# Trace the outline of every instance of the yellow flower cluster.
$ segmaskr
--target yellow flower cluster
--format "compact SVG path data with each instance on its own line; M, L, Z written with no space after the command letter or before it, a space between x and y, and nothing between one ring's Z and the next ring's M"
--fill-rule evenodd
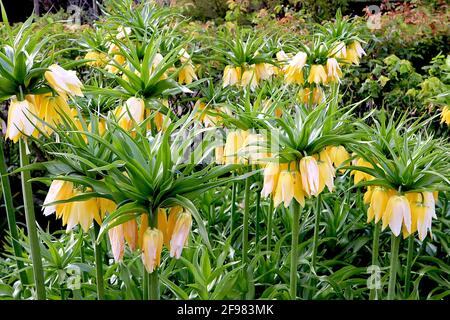
M106 66L108 62L108 57L105 53L97 51L91 50L89 50L86 54L84 58L85 59L92 60L87 63L89 66L102 68Z
M262 63L258 64L254 64L246 67L236 66L227 65L224 69L223 74L223 87L231 86L235 85L239 86L244 87L250 86L251 90L255 89L261 81L269 79L275 72L273 65L266 63Z
M237 130L229 132L224 147L216 147L216 164L252 164L259 165L264 163L264 159L270 158L270 154L261 151L262 147L265 142L265 138L262 134L251 133L247 130Z
M288 207L293 198L304 207L305 197L317 196L327 187L330 192L334 189L335 167L339 167L343 163L348 160L349 156L344 147L339 146L337 147L329 147L312 156L306 156L297 161L293 161L289 163L280 163L271 162L267 164L264 170L264 184L261 193L264 198L272 195L274 202L274 206L276 207L283 202L285 207Z
M147 272L152 273L160 264L160 260L163 244L169 249L171 257L178 259L181 257L182 249L186 245L192 224L192 217L190 213L186 211L184 211L182 207L178 206L169 209L168 217L165 210L166 209L159 209L157 227L155 228L147 227L142 238L142 260Z
M22 135L30 136L38 133L36 127L50 134L52 129L37 118L51 125L56 125L61 122L61 114L70 114L70 109L67 102L69 96L83 96L82 89L83 85L77 77L74 71L67 71L54 63L45 73L45 77L48 83L54 91L55 95L49 93L36 95L28 95L20 102L16 96L11 98L8 114L6 137L16 143Z
M139 125L153 113L153 120L157 130L160 131L164 129L166 125L170 124L170 118L166 118L163 114L157 111L152 111L145 108L145 103L143 99L135 97L132 97L127 100L123 106L116 107L112 112L114 116L117 120L119 126L125 130L135 134L134 129L135 125ZM151 130L152 123L148 121L146 130ZM167 106L167 100L161 102Z
M277 58L279 62L285 64L278 72L278 74L284 74L285 81L289 84L293 83L302 85L305 84L304 71L308 57L305 52L299 52L291 58L282 51L277 53ZM329 57L325 65L315 64L310 65L308 78L305 80L310 84L314 84L317 86L323 84L328 84L334 82L339 82L342 76L342 72L338 62L334 57Z
M374 220L376 224L382 219L382 230L389 226L393 234L397 237L402 230L404 238L408 237L418 231L419 239L422 241L431 230L432 218L436 218L435 209L435 201L437 198L437 192L412 192L400 193L395 190L386 188L379 186L368 186L364 196L364 203L369 205L367 213L367 224ZM369 174L361 171L354 170L350 173L354 176L354 183L356 184L362 181L369 181L375 178ZM371 163L359 157L353 164L357 166L369 168L374 168Z
M67 225L67 232L77 225L79 224L86 233L94 220L99 224L100 224L109 207L108 200L100 198L92 198L85 200L75 201L50 205L52 202L67 200L80 195L84 193L80 189L76 188L72 182L59 180L54 180L52 182L44 202L44 206L43 210L45 216L55 213L57 218L61 218L63 225Z
M335 45L331 51L331 57L334 57L345 63L359 65L360 60L362 56L366 54L360 43L357 41L352 41L347 47L344 42L339 42Z
M431 232L432 219L436 218L435 209L435 202L437 198L437 192L407 192L403 194L391 189L387 189L379 186L369 186L364 197L366 204L369 204L367 222L369 223L373 220L377 223L382 219L382 230L389 226L393 234L397 237L402 230L404 238L414 234L417 230L420 240L424 240L428 232Z
M189 84L193 82L194 80L198 80L197 76L195 72L195 68L191 60L191 58L189 54L183 49L181 49L180 52L181 57L180 58L181 63L183 64L179 72L178 77L178 82L181 84Z

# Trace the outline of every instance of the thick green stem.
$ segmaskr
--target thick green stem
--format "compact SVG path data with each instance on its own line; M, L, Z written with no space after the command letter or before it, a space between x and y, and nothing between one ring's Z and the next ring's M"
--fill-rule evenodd
M24 264L21 258L23 258L23 253L22 248L19 242L19 236L15 216L15 212L13 204L13 200L11 190L9 179L7 175L8 173L4 155L3 146L3 137L0 137L0 167L1 183L5 205L6 212L7 216L7 221L12 241L12 245L15 257L17 258L16 261L17 267L19 271L19 277L23 285L28 284L28 279L26 273L24 269Z
M269 252L271 249L272 229L272 222L274 207L273 199L271 197L268 211L267 216L267 251Z
M157 268L156 270L149 274L149 292L148 297L149 295L149 300L160 300L160 291L159 276Z
M320 195L318 195L316 200L315 217L314 231L313 238L313 248L311 264L314 271L316 271L317 252L318 248L318 237L320 226L320 222L321 204L321 200Z
M101 243L97 243L97 238L99 234L100 227L95 221L94 224L94 240L93 238L95 255L96 274L97 296L98 300L103 300L105 299L104 288L103 267Z
M80 255L81 263L84 264L86 263L85 252L84 239L84 235L83 230L80 230L80 240L79 240L81 243L80 251ZM82 270L81 273L81 279L83 283L87 283L88 281L86 273Z
M259 226L260 221L260 217L261 205L260 206L261 198L261 194L260 190L258 190L256 196L256 212L255 231L255 247L259 247L259 240L260 224Z
M142 284L143 292L143 300L148 300L149 298L149 275L144 266L143 271L143 286Z
M408 239L408 245L407 260L405 276L405 282L404 297L406 300L409 296L410 287L411 281L411 271L413 262L414 248L414 238L411 234Z
M237 182L234 181L232 184L231 206L231 219L230 234L232 234L235 229L236 221L236 213L235 215L236 208L235 204L236 200L237 186Z
M46 294L44 284L44 274L43 270L36 224L34 208L31 185L29 181L31 179L29 170L21 171L22 189L25 215L31 254L32 264L36 289L37 299L42 300L46 300ZM19 139L20 163L21 167L28 166L29 162L26 152L25 140Z
M372 248L372 266L378 266L379 243L380 229L380 223L376 223L374 227L373 239ZM373 286L370 290L370 300L374 300L378 298L377 291L378 289L374 287Z
M246 178L245 182L244 199L244 206L243 223L242 244L242 262L244 266L247 265L248 261L248 252L249 248L248 239L249 217L250 199L250 178Z
M291 256L290 279L290 293L291 299L297 299L297 278L298 256L298 243L300 223L300 219L301 207L297 201L293 200L291 205L292 215L292 233L291 252Z
M387 299L390 300L394 300L396 295L395 291L396 287L396 279L398 264L398 259L400 240L400 236L398 236L392 235L391 240L391 249L390 268L390 272L388 290L388 294Z

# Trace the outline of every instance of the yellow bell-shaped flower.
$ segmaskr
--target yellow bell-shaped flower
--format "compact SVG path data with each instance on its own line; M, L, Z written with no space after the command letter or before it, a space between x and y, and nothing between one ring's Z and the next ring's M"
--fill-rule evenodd
M303 84L304 82L303 69L306 63L307 58L307 54L303 52L298 52L290 61L288 65L286 67L284 71L285 75L285 79L286 83L291 84L289 83Z
M302 181L302 185L305 192L308 196L317 196L320 192L319 193L320 180L320 176L319 167L315 158L311 156L305 156L300 161L300 170Z
M332 147L327 147L327 150L330 158L333 164L336 168L341 166L345 164L350 158L350 154L347 151L344 146L330 146ZM340 169L339 172L342 172L341 173L345 171L344 169Z
M263 175L264 175L263 187L261 191L261 195L264 197L267 197L274 192L278 184L278 180L280 172L280 165L276 162L269 162L265 167Z
M320 85L321 83L326 84L328 80L327 78L327 74L323 65L319 65L315 64L311 66L310 71L308 78L308 82L311 83L315 83L316 85Z
M389 191L381 187L374 187L372 190L370 200L370 205L368 209L368 214L367 223L370 223L374 218L377 224L383 216L386 210L387 204L392 193Z
M125 130L129 130L133 129L135 123L140 124L144 119L145 104L143 100L135 97L131 97L126 101L124 106L115 109L114 114L118 121L119 126Z
M327 61L326 65L327 69L327 81L330 82L340 82L340 78L342 77L342 72L340 68L339 64L335 58L328 58Z
M89 50L86 54L84 58L84 59L93 60L93 61L86 62L88 63L86 64L93 67L97 67L101 68L105 67L108 62L108 58L106 54L105 53L92 50Z
M237 164L245 162L242 156L237 154L241 153L240 152L244 142L248 135L248 131L242 130L238 130L228 133L224 149L224 160L225 164Z
M47 123L52 126L56 125L62 122L61 114L70 115L70 108L65 97L61 96L53 96L50 94L43 94L41 95L35 95L34 99L38 112L38 117ZM51 127L39 122L38 121L37 125L40 129L45 131L49 134L51 134L53 130Z
M223 77L223 87L226 87L230 85L232 86L238 84L241 78L241 68L239 67L235 67L228 65L224 68Z
M271 78L274 73L274 69L272 65L267 63L260 63L255 65L255 69L256 77L258 80L267 80Z
M5 137L12 140L15 144L24 133L27 136L31 136L34 132L38 121L36 117L38 113L36 109L35 105L26 99L22 101L18 101L16 97L12 97L10 103L8 112L7 127Z
M386 209L382 217L382 231L389 225L392 232L395 236L399 235L402 229L402 224L408 233L412 232L411 231L411 210L409 202L406 196L400 195L394 195L389 198L386 207Z
M255 69L255 65L252 65L247 68L245 68L243 73L242 76L240 84L243 88L249 86L253 92L258 85L258 78Z
M142 252L141 257L146 270L148 273L152 273L160 264L161 253L163 244L163 233L159 230L155 228L147 228L143 236L142 247Z
M83 86L81 82L76 75L76 71L66 70L56 64L54 64L49 67L49 71L46 71L44 75L47 81L52 88L60 95L65 97L66 95L79 96L83 96L82 90Z

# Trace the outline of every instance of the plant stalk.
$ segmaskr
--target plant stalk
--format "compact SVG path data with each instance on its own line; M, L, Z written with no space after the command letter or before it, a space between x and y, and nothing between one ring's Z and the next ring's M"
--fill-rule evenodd
M270 196L269 200L270 199L269 207L267 217L267 240L266 238L267 244L267 251L268 253L271 249L272 230L272 222L274 207L273 199Z
M247 265L248 261L248 252L249 248L248 239L249 219L250 197L250 178L246 178L245 182L244 199L244 206L243 223L242 244L242 261L244 266Z
M94 244L95 258L96 272L96 276L97 296L98 300L104 300L105 298L104 288L103 267L103 261L101 243L97 243L97 238L99 234L100 227L97 222L94 222L94 238L93 240Z
M160 288L159 279L158 268L151 273L149 273L149 292L148 296L149 300L160 300Z
M232 234L235 229L236 223L236 213L235 215L236 208L235 204L236 200L237 183L235 180L232 184L231 206L231 219L230 234Z
M19 270L19 277L22 284L28 284L28 278L24 269L24 264L21 258L23 258L23 253L22 248L19 241L19 235L15 215L15 208L14 210L11 188L8 176L7 167L5 160L3 148L3 137L0 137L0 173L1 183L5 205L8 226L12 241L12 245L13 249L18 270Z
M388 290L388 294L387 299L389 300L393 300L395 299L396 279L398 264L398 259L400 240L400 236L391 235L391 251L390 268L390 272Z
M149 275L144 266L143 271L143 300L149 300Z
M259 221L260 223L260 218L261 204L260 206L261 200L261 194L260 190L258 190L256 196L256 212L255 231L255 247L259 247L259 238L260 226Z
M311 264L312 264L312 268L315 272L316 268L317 257L318 243L318 237L320 226L321 201L321 199L320 194L319 194L316 199L315 221L314 227L313 240L313 248Z
M21 179L24 204L24 209L26 218L26 222L30 246L32 265L36 289L37 300L46 300L46 294L44 284L44 274L43 270L36 224L33 199L31 184L29 181L31 177L29 171L26 170L21 172ZM20 164L22 168L29 164L29 160L26 151L25 141L23 139L19 139Z
M290 279L290 293L291 299L295 300L297 297L297 278L298 256L298 239L299 235L300 221L301 207L299 203L294 199L291 206L293 220L292 218L292 233L291 252L291 256Z
M372 266L378 266L379 264L378 262L379 248L380 226L381 228L380 223L376 223L374 227L373 239L372 248ZM373 287L370 290L369 300L374 300L378 298L378 297L377 293L378 289Z
M414 238L411 234L408 239L408 247L407 260L405 276L405 281L404 298L406 299L408 298L410 293L411 275L411 271L413 263L414 245Z

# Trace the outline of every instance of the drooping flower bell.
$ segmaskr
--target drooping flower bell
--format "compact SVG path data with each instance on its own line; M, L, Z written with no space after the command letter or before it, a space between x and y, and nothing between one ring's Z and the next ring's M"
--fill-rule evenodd
M64 69L56 64L52 64L48 69L50 70L45 72L45 77L51 87L60 95L64 97L68 95L75 96L83 96L82 90L83 86L81 82L78 78L75 71L69 70L69 71Z
M137 223L135 219L130 220L125 222L110 229L108 232L114 259L117 262L122 260L124 252L125 245L125 241L129 246L131 250L135 250L138 244L138 228Z
M120 54L120 49L116 44L112 43L111 43L108 50L108 55L113 57L112 58L107 65L106 64L105 70L111 73L116 74L119 72L119 67L118 69L117 65L121 65L121 66L126 62L126 58L124 56Z
M240 152L245 154L247 159L246 163L247 162L251 164L257 164L259 165L265 163L264 161L271 156L266 152L262 151L263 147L266 142L266 138L261 134L249 133L243 142L241 147Z
M334 57L340 59L345 59L347 54L346 46L345 43L341 42L337 42L333 47L332 51L331 49L330 57Z
M386 209L382 217L382 231L389 225L392 232L395 236L399 235L402 229L402 224L408 233L412 232L411 231L411 210L409 202L406 196L402 195L394 195L389 198L386 207Z
M276 207L283 202L286 209L290 204L293 198L300 204L304 207L305 201L305 194L303 190L302 181L300 173L295 162L292 162L288 164L283 164L279 167L282 169L279 173L277 181L277 185L273 196L274 206Z
M228 65L224 68L223 77L223 86L224 88L230 85L231 86L239 84L241 77L241 67L235 67Z
M36 119L37 111L35 105L27 99L20 101L19 102L15 96L11 98L8 112L7 127L5 137L12 140L15 144L24 133L27 136L31 136L35 130L35 126L38 120Z
M319 185L318 193L319 195L324 189L326 185L328 189L331 193L334 188L334 184L335 170L330 159L327 151L324 148L317 156L313 157L317 160L317 164L319 169Z
M326 149L333 164L336 168L346 164L344 163L350 159L350 155L347 151L344 146L333 146L326 148ZM345 171L343 168L339 170L341 173Z
M192 223L192 217L190 213L185 211L182 211L177 214L172 214L173 218L169 217L169 224L173 224L173 226L168 226L171 231L169 235L170 237L170 256L179 259L181 256L182 251L187 242L189 233L191 229Z
M285 71L285 79L286 83L291 84L289 83L303 84L304 82L303 69L306 63L307 58L307 54L304 52L298 52L290 61L288 65L286 66Z
M267 80L271 78L274 73L274 70L273 65L266 63L260 63L255 65L256 78L259 80Z
M412 219L411 230L409 234L406 229L403 229L404 238L405 237L416 232L417 230L420 241L423 241L428 233L432 234L431 233L432 220L437 218L435 211L435 202L436 200L434 194L431 192L423 192L419 193L407 193L406 196L409 199Z
M327 71L327 78L328 82L340 82L340 78L342 77L342 72L340 68L339 64L335 58L328 58L327 61L326 65Z
M249 86L252 91L258 86L258 79L257 74L255 69L255 65L252 65L247 68L245 68L243 73L242 76L240 84L243 88Z
M323 65L319 65L315 64L311 66L310 71L308 78L308 82L311 83L315 83L316 85L325 84L326 84L328 80L327 78L327 74Z
M261 193L262 197L267 197L271 194L273 195L278 184L279 175L280 171L280 165L276 162L269 162L265 167L263 175L264 175L263 187Z
M315 158L311 156L305 156L300 161L300 170L302 181L303 188L305 192L308 196L317 196L319 193L320 178L319 171L319 167Z
M225 145L224 147L223 158L225 164L237 164L244 163L243 157L239 155L239 153L247 136L248 136L249 132L244 130L236 130L228 133Z
M193 80L198 80L197 76L195 72L195 68L193 64L192 63L190 55L183 49L180 50L180 56L181 54L180 60L183 65L180 70L178 76L178 82L181 84L189 84L193 82Z
M368 201L370 204L368 210L367 224L374 220L376 224L381 220L386 210L387 204L391 195L393 195L394 191L385 189L381 187L376 186L366 192L370 195L370 199Z
M87 61L87 65L94 67L98 67L101 68L105 67L108 62L108 58L106 54L102 52L91 50L89 50L86 54L84 58L88 60L93 60L88 62Z
M42 123L39 120L37 123L37 127L51 135L53 130L50 126L52 126L56 125L62 122L62 118L61 115L70 115L71 111L69 106L65 97L61 96L53 96L50 94L43 94L39 95L34 95L34 103L38 111L38 117L42 120L50 125L49 126Z
M346 56L344 60L349 63L356 64L354 65L359 65L360 60L362 56L366 54L361 45L358 41L354 41L347 47L346 52Z
M99 224L101 224L101 219L99 213L98 203L96 198L91 198L89 199L56 204L48 206L44 208L44 215L48 215L55 213L57 218L62 218L63 225L67 225L66 231L68 232L78 224L80 224L84 232L87 232L94 219ZM68 200L74 197L81 195L82 193L79 189L75 188L72 182L56 180L53 180L48 193L44 201L44 206L45 206L56 201Z
M367 173L357 170L353 170L350 174L354 176L354 184L358 184L361 181L369 181L373 179L373 178L374 177ZM373 168L372 164L362 158L358 158L354 163L355 166L365 167L369 168Z
M142 252L141 257L145 268L148 273L152 273L160 264L161 254L163 243L163 233L159 230L155 228L150 228L149 226L146 230L143 236L142 245Z
M279 67L273 66L273 68L274 74L279 75L284 75L286 70L286 64L287 64L289 60L289 56L282 50L280 50L280 51L276 53L276 59L281 66Z
M116 108L114 112L115 117L118 119L118 123L120 127L126 130L130 130L134 127L134 123L140 124L144 119L145 103L141 98L131 97L126 101L124 106Z

